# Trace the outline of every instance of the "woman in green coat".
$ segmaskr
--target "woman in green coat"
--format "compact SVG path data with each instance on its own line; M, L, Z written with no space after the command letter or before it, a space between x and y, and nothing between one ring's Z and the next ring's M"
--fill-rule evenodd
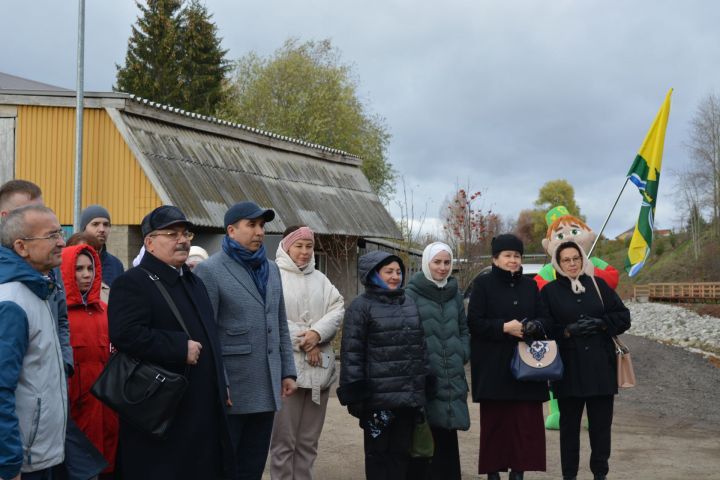
M468 386L464 366L470 359L470 341L463 301L456 279L450 276L452 272L452 252L449 246L440 242L433 242L424 249L422 260L422 271L415 274L410 280L406 292L416 303L425 334L428 355L432 371L437 380L435 388L428 390L426 412L428 421L431 428L436 450L429 466L423 478L451 480L461 478L457 430L469 430L470 423L467 401Z

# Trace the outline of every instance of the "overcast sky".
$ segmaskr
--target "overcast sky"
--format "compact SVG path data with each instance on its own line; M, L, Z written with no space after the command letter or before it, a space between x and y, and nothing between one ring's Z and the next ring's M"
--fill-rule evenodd
M360 92L374 111L385 118L392 134L388 157L415 195L415 212L422 211L427 200L428 226L434 225L443 201L453 192L457 183L484 192L485 206L511 219L533 203L541 186L549 180L565 178L575 187L577 202L593 228L598 231L624 181L624 177L669 88L674 88L656 219L659 229L677 226L680 213L673 200L673 173L689 160L685 145L691 120L701 99L716 91L720 72L720 2L648 0L632 1L609 0L427 1L367 0L359 2L333 0L279 1L205 0L232 60L252 50L268 56L290 36L305 40L330 38L342 53L344 62L353 64L360 83ZM75 83L77 5L69 0L2 0L0 71L72 89ZM86 0L85 86L88 91L110 91L115 79L115 63L123 63L130 31L139 11L131 0ZM606 232L614 236L635 224L641 197L629 184ZM395 202L390 202L391 213L399 214Z

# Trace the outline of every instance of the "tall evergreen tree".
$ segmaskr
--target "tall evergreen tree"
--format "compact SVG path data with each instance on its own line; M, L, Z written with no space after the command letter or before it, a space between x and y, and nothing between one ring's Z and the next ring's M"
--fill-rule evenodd
M137 95L158 102L180 106L181 94L180 68L178 43L179 19L177 13L183 4L182 0L147 0L147 8L137 0L136 4L142 14L138 17L137 26L133 25L124 66L117 65L117 83L115 89Z
M193 0L184 8L184 0L146 0L146 7L137 0L136 4L141 12L128 43L125 65L118 66L116 89L187 110L210 115L215 113L223 97L225 76L230 68L225 58L226 50L221 49L216 26L211 20L212 16L198 0Z
M211 21L212 16L198 0L192 0L181 14L180 47L182 93L184 109L210 115L215 114L218 106L224 99L225 77L231 68L229 62L225 58L227 51L221 48L221 40L217 35L217 26Z

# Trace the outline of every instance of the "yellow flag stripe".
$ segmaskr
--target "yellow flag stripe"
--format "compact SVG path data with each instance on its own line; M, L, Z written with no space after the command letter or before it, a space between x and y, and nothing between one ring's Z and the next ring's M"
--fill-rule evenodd
M673 90L672 87L667 94L665 100L658 113L638 153L641 156L647 161L649 169L647 180L657 180L657 173L661 169L665 135L670 111L670 101Z

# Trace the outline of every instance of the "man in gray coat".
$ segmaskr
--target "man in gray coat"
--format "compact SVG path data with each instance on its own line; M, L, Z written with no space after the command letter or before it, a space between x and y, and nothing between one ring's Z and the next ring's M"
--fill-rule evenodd
M267 259L264 244L264 225L275 218L274 210L260 208L254 202L244 201L230 207L223 218L226 231L221 250L193 270L205 283L214 311L228 379L232 406L229 412L229 421L236 457L238 474L235 479L261 479L268 453L275 411L281 408L282 398L294 394L296 374L284 303L280 273L276 264Z

